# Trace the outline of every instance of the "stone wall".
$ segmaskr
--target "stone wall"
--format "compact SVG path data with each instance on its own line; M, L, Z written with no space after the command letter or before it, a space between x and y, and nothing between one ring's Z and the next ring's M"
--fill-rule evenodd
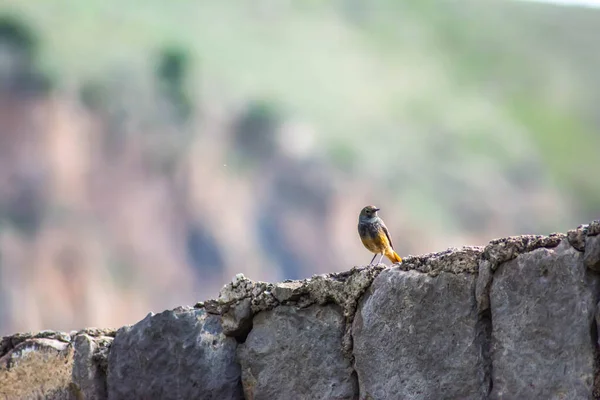
M4 337L0 345L0 398L105 399L429 399L599 399L598 304L600 293L600 221L595 221L564 234L513 237L491 241L485 248L469 247L405 259L401 265L354 268L350 271L275 284L252 281L240 275L222 289L219 299L149 315L137 324L114 330L88 329L73 333L45 332Z

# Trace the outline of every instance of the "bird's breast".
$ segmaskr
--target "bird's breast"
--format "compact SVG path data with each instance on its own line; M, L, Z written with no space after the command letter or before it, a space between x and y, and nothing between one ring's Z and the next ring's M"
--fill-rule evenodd
M384 251L389 246L389 242L385 233L379 224L375 223L362 222L358 224L358 230L360 238L364 246L369 250L374 253L380 253Z

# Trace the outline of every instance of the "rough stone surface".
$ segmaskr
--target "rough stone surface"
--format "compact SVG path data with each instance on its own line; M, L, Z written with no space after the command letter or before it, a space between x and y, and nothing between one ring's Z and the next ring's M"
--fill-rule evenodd
M107 362L108 350L114 338L108 336L92 336L85 333L75 335L74 344L74 361L72 375L73 389L79 396L89 400L99 400L107 398L106 382Z
M539 248L552 248L558 246L567 235L560 233L554 233L548 236L536 235L529 235L515 236L492 240L485 248L483 254L483 259L489 260L491 263L493 271L502 263L512 260L520 254L530 252Z
M224 286L216 300L208 300L202 303L199 303L195 306L204 308L208 313L221 316L223 321L223 333L228 336L244 339L250 331L252 327L252 319L255 313L265 310L269 310L280 304L271 293L274 284L263 282L254 282L244 277L243 274L237 274L233 281Z
M85 334L91 337L110 337L114 338L116 334L117 330L116 329L108 328L101 328L89 327L91 328L86 328L79 331L72 335L73 337L76 335Z
M575 229L569 230L567 234L567 238L570 244L577 250L583 252L585 248L585 242L587 234L588 225L580 225Z
M30 332L22 333L17 333L13 335L3 337L0 343L0 358L6 354L11 350L21 343L31 339L41 339L43 338L56 340L64 343L68 343L72 340L70 334L63 332L46 330L35 333Z
M443 272L458 274L462 273L477 274L478 270L478 261L481 256L483 249L482 247L472 247L466 246L461 248L450 248L441 252L427 254L419 256L411 256L405 257L402 263L398 265L398 268L405 271L413 270L428 274L430 276L436 276Z
M222 400L243 398L240 380L240 368L235 359L236 339L224 337L218 316L208 315L203 309L180 308L155 315L151 314L135 325L119 329L111 346L108 361L108 379L107 386L109 399L209 399Z
M584 255L583 262L586 267L598 272L600 272L600 235L596 235L594 236L589 236L586 238Z
M4 353L0 359L0 398L13 399L33 399L37 398L52 399L68 399L73 397L70 385L73 360L73 351L69 343L52 337L65 338L69 335L53 332L42 332L36 335L30 334L15 335L4 339L2 345Z
M483 399L487 394L489 385L484 356L484 331L481 327L475 300L475 275L468 273L441 272L434 277L415 271L402 271L398 266L381 272L365 295L359 306L353 325L355 366L358 376L361 399ZM477 260L473 259L464 271L477 271Z
M334 305L319 306L315 305L300 310L292 306L280 306L273 310L259 313L254 318L254 325L245 343L239 346L238 355L242 368L242 380L246 399L258 400L263 399L283 400L306 399L357 399L358 390L350 361L343 355L342 348L345 320L339 307Z
M492 263L488 260L479 260L479 272L477 278L476 290L475 292L478 312L483 312L490 309L490 301L489 294L493 278Z
M210 313L222 316L224 323L224 334L244 340L252 326L252 318L257 313L271 310L280 305L291 305L299 307L308 307L314 304L323 305L332 303L338 305L342 308L345 319L345 332L343 340L343 347L345 354L349 356L352 348L351 325L359 299L377 275L383 270L384 266L380 265L373 267L355 267L349 271L316 276L302 281L286 281L281 283L273 284L262 282L254 282L246 278L241 274L236 275L233 281L225 286L221 291L218 299L205 302L201 305Z
M588 236L592 236L599 235L600 233L600 220L596 220L591 222L588 225L587 230L587 234Z
M541 248L519 255L514 259L499 266L494 276L490 294L492 322L492 339L491 348L493 368L492 375L493 385L491 399L585 399L591 396L594 377L594 363L595 347L593 342L594 318L598 295L598 276L584 267L582 261L582 254L563 241L560 246L553 249Z
M230 307L221 315L223 331L226 336L238 337L244 339L252 328L252 318L253 316L251 300L250 298L244 298L231 307Z

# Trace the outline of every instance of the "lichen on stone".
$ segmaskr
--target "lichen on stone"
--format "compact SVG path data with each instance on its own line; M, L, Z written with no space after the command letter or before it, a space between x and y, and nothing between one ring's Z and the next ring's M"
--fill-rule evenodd
M539 248L553 248L558 246L562 240L566 239L567 235L560 233L553 233L548 236L538 235L530 235L514 236L492 240L485 248L482 255L483 259L488 260L492 263L492 270L495 270L500 264L515 258L520 254L530 252Z
M3 337L0 341L0 358L21 343L33 339L52 339L67 343L71 343L71 335L65 332L59 331L44 330L36 333L29 332L21 333L17 333L13 335Z
M217 299L204 302L204 307L209 313L221 315L223 323L223 331L226 335L244 339L252 327L252 317L259 312L270 310L280 305L288 305L303 308L316 304L323 305L331 303L339 305L342 309L347 322L351 323L360 296L364 293L378 273L386 267L381 265L372 267L355 267L345 272L317 275L304 280L294 281L290 280L275 284L263 282L254 282L239 274L229 283L224 286ZM344 340L351 343L349 324Z
M600 233L600 220L594 220L588 224L587 230L587 234L588 236L592 236L599 235Z
M92 337L101 337L105 336L114 338L116 334L117 330L112 328L97 328L94 327L90 328L85 328L77 332L77 335L82 334L86 334Z
M579 251L583 252L585 248L585 240L587 235L588 227L587 223L582 225L580 225L575 229L569 230L567 233L567 239L573 248Z
M483 251L483 247L471 246L465 246L461 248L449 248L445 251L416 256L408 256L396 267L404 271L413 270L427 274L431 276L436 276L443 272L458 274L463 273L476 274L478 271L478 262Z

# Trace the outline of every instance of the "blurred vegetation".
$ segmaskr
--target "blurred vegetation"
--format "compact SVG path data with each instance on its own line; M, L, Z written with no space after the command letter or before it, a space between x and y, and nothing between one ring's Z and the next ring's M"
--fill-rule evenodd
M0 43L2 43L2 58L3 62L0 66L0 80L4 90L10 90L14 93L27 93L33 91L41 91L49 89L49 79L42 73L38 69L38 49L39 45L37 35L27 25L22 23L19 18L9 15L0 15Z
M5 0L0 8L0 206L0 286L20 289L4 292L0 310L0 331L60 327L76 324L123 324L155 307L162 308L213 296L224 280L241 271L256 279L298 278L366 263L370 257L357 241L354 223L359 209L367 203L380 205L400 254L439 250L444 246L482 243L501 235L563 231L598 217L600 182L594 173L600 147L600 118L595 106L600 100L600 55L594 42L600 32L600 10L522 2L349 0L289 2L263 0L256 2L160 1L68 0ZM26 286L30 289L29 320L19 322L13 307ZM58 311L44 315L36 308L51 303ZM58 297L44 291L50 281Z

